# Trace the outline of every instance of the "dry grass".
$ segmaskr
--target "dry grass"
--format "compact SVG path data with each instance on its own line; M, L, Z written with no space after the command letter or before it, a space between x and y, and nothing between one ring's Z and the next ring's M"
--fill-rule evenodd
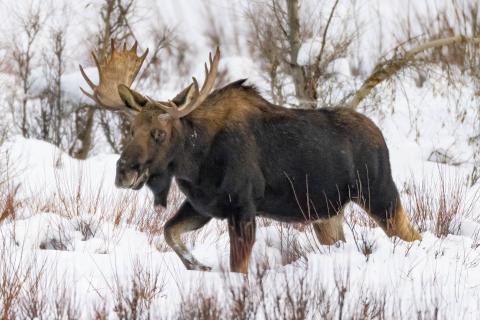
M181 302L173 318L192 319L253 319L261 317L267 320L272 319L377 319L403 318L400 294L358 287L351 278L351 270L335 268L333 288L324 278L312 278L308 263L295 264L295 274L289 268L273 270L263 261L245 278L236 274L222 273L223 287L219 288L208 287L202 282L196 288L182 293ZM0 313L4 319L40 319L57 318L78 319L85 316L97 319L107 319L113 316L120 319L155 319L159 317L155 310L161 306L162 297L166 295L166 280L159 270L150 270L149 263L142 265L138 261L134 264L132 273L127 277L117 274L111 279L105 278L109 289L93 300L89 311L79 305L74 289L65 282L46 272L45 267L29 264L28 260L11 257L15 260L4 259L0 263ZM439 237L455 231L454 222L457 217L470 216L473 201L466 198L466 187L460 179L452 179L444 175L435 186L412 184L407 189L407 207L413 215L413 222L422 230L433 230ZM269 222L267 226L274 226L278 232L283 266L301 260L312 252L327 254L331 247L319 245L311 228ZM83 196L68 199L57 197L58 203L50 208L57 208L59 216L72 218L85 241L96 236L99 221L116 221L117 214L109 214L102 219L103 211L92 211L90 215L82 214ZM183 199L174 188L170 196L171 207L157 212L147 210L138 212L133 218L129 215L120 217L117 227L127 223L155 238L163 232L161 226ZM348 206L345 213L347 226L352 232L356 246L368 260L376 244L371 240L372 222L364 212L353 206ZM424 319L442 315L445 311L433 297L430 308L418 307L418 317ZM206 232L193 232L185 238L191 247L204 241L211 235ZM48 249L60 250L70 241L59 239L60 248L48 243ZM307 243L300 244L297 236L300 231L306 232ZM215 226L218 238L226 232L220 226ZM72 208L73 215L69 216L63 212L67 208ZM5 247L2 256L6 256L12 249ZM112 206L112 210L119 210L120 205ZM105 201L99 196L98 204Z
M290 264L300 259L305 256L304 250L301 246L296 236L298 231L296 230L295 225L289 224L277 224L276 226L278 231L280 235L280 251L282 258L282 265Z
M334 286L320 277L312 278L306 258L310 253L328 254L333 247L320 245L311 227L275 223L270 221L259 221L259 226L276 228L280 240L278 244L283 266L296 262L294 274L291 266L274 270L264 261L259 262L254 271L245 277L226 272L222 274L223 288L205 286L203 281L193 290L182 292L180 305L170 318L193 319L254 319L260 317L266 319L381 319L404 318L400 294L360 287L352 281L352 270L334 269ZM9 258L0 261L0 319L78 319L84 317L98 319L157 319L156 309L162 307L166 292L166 280L159 270L151 270L148 262L142 266L138 261L133 267L133 272L126 277L117 273L112 279L105 277L108 289L93 300L89 310L81 305L75 293L75 288L42 265L35 264L21 256L11 256L12 248L4 247L11 242L11 235L5 235L0 256ZM18 210L29 206L33 209L43 208L72 222L76 231L80 232L84 241L95 238L102 223L110 223L120 230L124 226L130 226L148 235L152 243L163 233L163 224L180 207L183 197L176 187L172 188L167 209L150 210L151 202L134 193L121 194L105 193L102 185L93 192L86 172L79 172L80 183L74 184L74 177L57 177L54 197L41 196L31 201L18 201L14 196L18 188L3 202L10 212L0 223L12 222ZM458 232L457 217L470 217L475 198L467 197L467 186L464 181L442 174L436 183L410 183L405 190L406 207L412 215L412 221L422 231L431 230L439 237ZM350 229L357 249L369 260L376 244L370 234L374 225L369 217L355 206L347 206L346 211L346 228ZM192 247L211 239L217 239L226 234L225 224L220 223L199 231L190 233L185 238L187 244ZM429 301L413 307L421 319L440 317L445 311L434 294L421 297ZM50 238L42 245L44 249L67 250L71 239L60 223L57 238ZM4 175L0 190L8 190L12 184L10 176ZM299 232L304 232L308 243L298 242ZM475 257L465 257L465 263L478 264ZM169 250L162 239L156 243L165 251ZM472 246L478 246L478 239L474 239Z
M151 262L146 266L137 259L132 264L132 269L127 276L121 276L116 268L112 278L101 270L100 271L106 286L105 290L98 288L91 284L97 295L90 298L91 303L89 314L89 318L94 319L109 319L113 316L117 319L158 319L158 310L155 304L158 304L158 300L164 297L165 283L164 275L160 273L159 269L151 268ZM70 317L70 315L79 310L79 306L75 307L74 299L67 300L67 302L61 310L67 311L66 315L56 318L61 319L78 319L81 317ZM84 306L80 309L84 312L88 311L88 306ZM66 293L71 294L75 292L74 288ZM60 297L69 296L64 294Z
M15 170L13 170L8 153L3 155L1 155L0 162L0 223L6 220L15 220L17 210L20 205L19 201L16 198L16 194L21 186L12 182L15 174Z
M439 304L438 295L433 292L422 293L423 303L415 303L410 306L408 316L402 307L405 302L399 292L385 288L373 290L362 284L358 285L351 277L351 270L337 266L334 271L334 287L330 286L319 277L311 278L308 268L299 268L293 273L283 270L272 272L264 269L243 278L237 275L228 273L223 274L223 288L207 289L203 286L199 286L194 290L189 290L183 294L182 301L176 314L182 319L210 320L215 319L242 319L251 320L259 318L268 320L281 319L293 320L314 319L399 319L414 315L421 319L439 319L445 316L446 308ZM428 283L429 287L434 288L436 283Z
M0 223L4 221L9 219L14 221L16 216L16 211L19 205L15 198L15 194L17 193L19 186L12 188L5 187L6 190L1 190L3 186L0 186L0 189L2 193L0 197Z
M443 171L439 171L439 177L438 181L432 181L424 180L419 183L413 181L406 185L405 192L408 196L406 207L410 213L413 224L422 232L427 231L431 231L438 237L444 237L450 234L458 234L459 228L458 219L471 217L474 204L478 199L478 194L468 197L466 181L458 177L450 176Z
M177 313L179 318L187 320L211 320L224 318L224 312L222 303L219 299L218 294L210 292L204 287L204 284L198 284L194 289L187 292L181 292L181 301ZM192 294L193 291L197 294Z
M127 281L121 278L116 273L112 282L108 283L110 293L113 297L113 311L119 319L129 319L133 320L146 318L149 319L152 315L152 309L153 303L157 297L163 293L165 285L165 280L158 269L154 270L144 266L139 260L133 264L133 273ZM107 296L101 298L107 300Z

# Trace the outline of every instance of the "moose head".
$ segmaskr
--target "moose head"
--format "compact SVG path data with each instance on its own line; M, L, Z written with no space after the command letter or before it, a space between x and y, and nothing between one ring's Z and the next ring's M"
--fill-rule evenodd
M100 63L96 56L92 53L99 75L99 83L97 86L88 78L81 65L79 70L94 93L89 93L81 87L82 92L102 107L108 110L124 113L131 117L131 139L122 152L117 164L115 183L117 187L122 188L140 189L149 179L152 172L165 173L176 154L177 147L181 144L184 134L182 119L199 107L213 89L217 73L220 56L220 52L217 47L214 57L209 56L209 69L205 63L205 81L200 89L197 81L194 77L191 84L174 98L168 102L156 101L135 91L130 88L138 73L148 52L148 48L142 56L137 56L137 42L129 51L125 46L120 50L116 49L112 40L111 49L111 56Z

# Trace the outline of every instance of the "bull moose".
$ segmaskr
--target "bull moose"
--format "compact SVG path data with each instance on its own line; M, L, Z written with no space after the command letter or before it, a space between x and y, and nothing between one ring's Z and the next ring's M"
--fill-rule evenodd
M131 140L125 147L117 163L115 183L117 187L139 189L146 184L154 193L156 204L166 205L166 199L173 177L186 197L178 212L165 224L164 231L166 241L190 270L210 270L190 253L180 237L183 233L199 229L214 218L227 220L230 240L230 265L232 271L246 273L254 241L257 216L268 217L282 222L311 223L320 242L326 245L345 240L342 227L343 217L342 208L351 201L360 205L389 236L397 236L406 241L420 240L421 236L411 225L400 201L399 194L392 178L387 145L379 128L367 117L349 108L322 108L315 110L292 109L272 104L263 98L253 86L246 85L244 80L239 80L213 91L220 57L219 48L205 67L205 81L200 89L195 77L190 85L170 101L164 102L151 99L130 88L148 52L138 57L136 44L131 48L116 49L112 43L111 56L100 63L93 54L99 74L99 84L95 85L79 67L93 93L81 90L100 106L113 111L124 112L132 117Z

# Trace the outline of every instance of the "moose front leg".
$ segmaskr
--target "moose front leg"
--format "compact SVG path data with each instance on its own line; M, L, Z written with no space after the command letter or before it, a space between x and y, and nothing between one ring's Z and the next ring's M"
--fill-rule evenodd
M228 220L228 226L230 242L230 262L231 272L247 273L252 249L255 239L255 217L230 217Z
M186 200L177 213L165 224L164 231L165 239L167 243L177 254L188 270L193 270L210 271L211 268L200 263L188 250L181 238L181 234L196 230L202 227L209 222L212 218L200 215Z

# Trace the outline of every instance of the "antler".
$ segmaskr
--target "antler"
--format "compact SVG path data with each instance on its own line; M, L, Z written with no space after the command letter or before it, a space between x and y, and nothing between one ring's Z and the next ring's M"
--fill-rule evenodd
M174 118L181 118L189 114L202 104L202 103L207 97L213 88L218 71L218 66L220 58L220 49L217 47L213 60L210 52L209 59L210 69L205 62L205 77L204 82L200 91L199 90L197 79L194 77L192 78L193 82L187 89L187 92L185 101L182 105L178 106L172 101L168 101L168 104L160 102L155 102L155 105L166 112Z
M126 111L125 105L118 93L118 86L122 84L128 87L130 87L138 73L148 53L148 48L142 56L137 56L137 48L138 44L136 41L130 50L127 50L125 42L122 50L115 50L113 38L111 44L111 57L105 58L100 64L96 56L92 51L92 55L97 67L99 75L99 84L95 85L87 76L82 66L79 65L81 73L87 83L93 91L93 94L88 93L82 88L80 88L83 93L94 101L99 105L113 111Z

